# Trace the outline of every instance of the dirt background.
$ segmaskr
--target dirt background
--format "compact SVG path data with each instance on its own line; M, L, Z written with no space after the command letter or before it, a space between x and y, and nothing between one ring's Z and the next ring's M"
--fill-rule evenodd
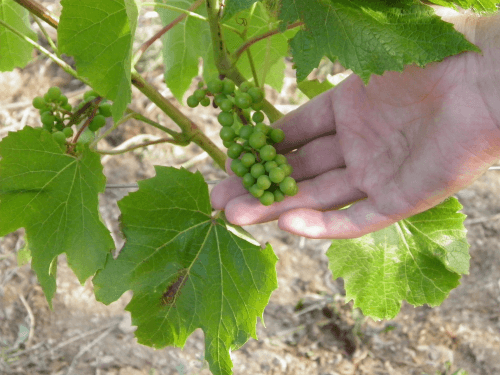
M455 195L464 207L471 258L470 274L462 277L460 286L451 292L449 298L439 307L414 307L405 303L395 320L374 322L346 302L342 279L332 280L325 254L331 241L305 239L280 230L275 222L244 227L261 243L270 242L280 260L277 265L279 287L272 295L264 314L266 329L259 320L257 327L259 341L252 339L232 355L234 374L288 374L349 375L450 374L462 368L472 375L500 375L500 254L499 250L500 214L500 177L498 171L489 171L468 188ZM204 352L203 332L198 328L182 349L173 347L157 350L137 344L129 313L123 310L132 297L130 291L108 307L94 300L91 279L82 286L68 267L64 255L59 258L54 310L50 311L42 291L29 264L18 267L15 254L24 246L24 229L0 238L0 374L25 374L206 375L210 373L202 359ZM43 95L50 86L59 85L74 105L87 88L45 57L35 53L36 59L25 68L0 74L0 138L25 126L42 126L30 102L35 95ZM207 180L220 180L226 176L197 145L184 148L166 144L102 159L109 184L131 184L154 175L153 165L184 167L193 172L199 170ZM201 127L218 146L223 147L218 135L217 109L200 107L193 110L176 102L164 84L160 52L161 44L157 41L148 51L139 65L144 77ZM104 221L112 233L118 250L124 245L118 227L119 211L116 202L136 188L109 188L100 198L100 208ZM268 89L267 98L285 113L307 100L297 89L291 64L287 61L287 77L281 94ZM136 121L129 121L100 143L100 149L111 149L134 137L145 135L163 135L156 129ZM132 108L174 130L178 130L177 126L134 88ZM142 12L136 48L159 29L159 20L154 12ZM323 63L312 75L322 78L345 71L339 64ZM44 1L57 15L60 10L59 1Z

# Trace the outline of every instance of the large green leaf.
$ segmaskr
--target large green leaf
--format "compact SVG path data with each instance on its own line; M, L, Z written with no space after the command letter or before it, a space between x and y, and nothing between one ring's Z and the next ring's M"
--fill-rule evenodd
M107 255L114 247L113 239L100 218L98 208L98 193L104 192L106 179L103 174L99 156L87 149L78 157L67 155L60 145L56 143L49 132L41 128L26 127L20 131L11 133L0 142L0 237L24 227L32 258L32 267L36 274L50 305L56 289L56 274L49 271L52 263L56 264L58 255L66 252L68 263L82 284L99 269L103 268Z
M393 319L400 310L402 299L416 306L426 304L437 307L446 298L451 290L459 285L460 274L468 274L470 256L468 251L469 247L463 222L466 215L457 212L463 208L456 198L451 197L436 207L404 220L384 229L356 239L342 240L334 240L326 254L330 261L329 266L335 278L344 277L347 300L354 299L354 307L360 307L364 314L375 319Z
M321 82L316 79L309 81L303 81L298 84L298 88L310 99L324 92L329 90L335 86L327 80Z
M11 71L16 67L23 68L31 61L33 48L30 44L11 31L0 25L0 71ZM14 1L12 0L0 0L0 19L16 30L37 42L37 35L31 28L29 22L29 12Z
M162 51L165 68L165 80L168 87L179 102L182 102L183 96L190 86L194 77L198 75L199 58L201 57L205 61L204 68L210 76L217 72L213 63L213 52L209 26L207 22L193 17L187 17L176 25L161 37L163 45ZM181 13L158 6L155 9L160 16L163 25L168 25L178 17ZM169 0L168 5L184 9L188 9L192 5L192 1L184 0ZM201 6L193 12L207 17L205 6ZM157 0L158 4L163 2L161 0ZM211 60L211 65L206 63Z
M459 0L455 1L437 0L431 0L429 1L435 4L451 8L458 10L457 5L464 9L470 9L474 11L474 12L483 13L483 12L488 13L494 12L498 10L496 4L494 0Z
M291 43L294 62L296 64L298 81L305 79L312 69L316 67L323 56L327 56L332 61L338 60L346 69L350 69L368 84L371 74L381 75L386 71L403 71L405 66L414 63L420 66L466 51L480 52L480 49L466 40L463 35L454 30L453 25L443 21L435 14L432 8L421 3L408 0L401 0L390 2L379 0L369 2L357 0L283 0L279 19L283 21L280 27L283 31L288 24L299 19L305 23L305 30L297 34ZM307 53L303 54L304 45Z
M60 51L74 57L78 73L87 79L95 90L102 96L113 101L112 114L115 121L121 118L127 106L131 101L131 56L138 15L137 5L134 0L117 0L113 1L91 0L62 0L61 4L63 8L58 29L58 39Z
M184 169L155 166L156 177L138 182L139 190L130 194L117 203L121 211L121 226L126 238L126 244L116 259L109 255L105 268L93 278L96 298L107 305L116 300L129 288L135 293L126 310L131 312L133 325L138 327L135 333L139 343L157 348L168 346L183 347L190 334L197 328L202 328L205 335L205 356L214 375L231 375L232 364L229 353L243 345L251 337L257 339L255 329L257 315L263 320L263 312L273 290L277 288L276 266L277 258L268 243L264 250L256 243L248 242L250 236L240 228L236 229L220 218L213 218L209 198L208 186L199 172L194 174Z

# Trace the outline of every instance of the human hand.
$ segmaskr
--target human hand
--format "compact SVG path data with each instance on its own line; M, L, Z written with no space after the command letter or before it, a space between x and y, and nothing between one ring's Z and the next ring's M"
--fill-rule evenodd
M266 207L244 189L240 179L230 169L230 160L225 164L230 176L212 189L211 198L213 208L224 210L229 222L240 226L267 222L278 219L280 229L309 238L347 239L356 238L389 226L396 222L434 207L453 194L471 184L500 158L500 116L492 110L491 102L500 103L499 82L484 85L485 75L493 71L493 62L486 58L487 46L475 41L485 54L465 52L425 66L410 65L402 72L385 72L383 76L373 76L367 87L357 75L351 75L333 89L318 96L273 124L286 132L285 142L275 145L279 153L285 154L293 169L292 177L298 182L299 194ZM354 202L358 202L343 211L339 209ZM487 77L491 81L498 80L498 75Z

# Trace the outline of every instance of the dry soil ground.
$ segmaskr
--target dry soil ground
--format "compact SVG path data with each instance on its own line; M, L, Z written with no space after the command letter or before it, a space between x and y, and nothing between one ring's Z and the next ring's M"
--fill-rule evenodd
M497 216L500 211L500 176L498 171L489 171L468 188L456 195L464 207L471 257L470 275L462 277L461 284L438 308L404 306L395 320L375 322L352 309L352 302L345 304L343 280L332 280L325 253L331 241L305 239L279 230L275 222L244 227L262 243L270 242L280 260L277 265L279 288L272 295L264 314L266 329L259 321L257 329L259 340L251 340L232 355L235 374L289 374L346 375L449 374L461 368L473 375L500 375L500 221ZM91 281L81 286L67 264L64 256L60 256L57 279L58 288L53 311L49 310L45 298L29 265L17 266L16 253L24 244L24 231L21 229L0 239L0 349L0 374L116 374L209 375L201 359L204 352L203 332L199 329L189 338L184 349L170 347L157 351L136 343L129 315L124 309L131 297L131 291L109 307L95 301ZM0 138L25 126L41 126L30 101L34 96L42 94L52 85L59 85L74 104L85 88L44 57L40 57L26 68L0 74ZM199 170L207 180L219 180L226 176L197 146L181 147L163 145L149 149L104 159L104 171L110 184L129 183L154 176L153 165L184 166L191 171ZM106 224L112 232L119 250L124 242L119 233L117 201L135 189L108 189L101 197L100 209ZM101 147L110 149L135 136L142 134L160 135L155 128L130 120L104 141ZM190 109L179 104L179 108L198 124L215 143L221 147L214 109ZM304 101L294 85L293 73L289 68L283 93L267 92L271 101L285 111ZM164 95L174 100L162 81L161 61L158 57L159 44L154 44L141 67L150 71L145 77L156 85ZM177 131L175 124L163 115L138 92L134 91L133 108ZM144 41L157 29L158 20L141 16L141 36ZM16 344L23 326L30 329L29 339ZM341 67L328 65L325 69L332 73L343 71ZM58 1L44 3L58 11Z

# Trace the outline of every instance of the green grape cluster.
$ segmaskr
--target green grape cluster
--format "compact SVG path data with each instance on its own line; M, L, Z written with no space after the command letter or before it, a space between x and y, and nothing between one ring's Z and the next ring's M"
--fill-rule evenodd
M91 90L84 93L84 100L79 104L73 108L68 102L68 98L61 92L60 88L54 86L49 88L47 92L42 96L35 97L32 102L34 108L39 110L41 121L44 129L50 132L56 142L64 146L67 142L67 138L73 137L74 133L72 126L77 125L92 114L94 108L91 104L85 111L79 112L88 103L95 99L98 95L95 91ZM106 117L111 117L111 105L104 100L100 104L97 113L89 124L88 128L94 132L104 126L106 122Z
M192 95L187 98L187 105L193 108L199 105L208 106L212 96L214 105L222 109L218 116L218 122L223 126L219 134L227 151L228 157L232 159L231 170L242 179L243 186L265 206L285 200L285 196L295 196L298 192L298 187L295 180L291 176L293 169L283 154L277 154L276 149L273 145L282 142L285 137L283 130L272 127L264 123L265 117L261 110L263 106L264 94L263 90L248 82L243 82L237 90L233 81L226 78L221 80L217 78L208 82L205 89L203 82L198 83L198 88Z

